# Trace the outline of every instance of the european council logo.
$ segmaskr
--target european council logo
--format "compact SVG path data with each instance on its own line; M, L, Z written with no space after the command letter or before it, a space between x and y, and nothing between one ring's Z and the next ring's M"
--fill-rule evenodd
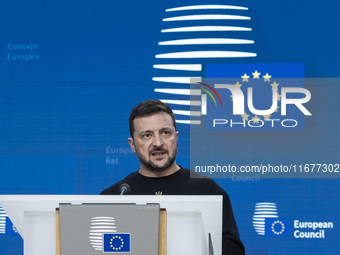
M265 235L268 236L290 236L290 220L288 219L271 218L267 218L265 224Z
M103 244L104 242L103 248L103 252L118 253L126 253L131 252L130 233L110 233L106 234L103 234Z
M276 203L266 202L262 202L260 203L256 203L255 208L253 219L253 224L254 228L258 235L269 236L290 236L290 219L281 219L278 214L277 207Z

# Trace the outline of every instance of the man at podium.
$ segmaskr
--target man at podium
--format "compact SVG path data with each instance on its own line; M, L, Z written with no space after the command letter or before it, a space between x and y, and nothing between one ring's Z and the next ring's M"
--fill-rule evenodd
M245 249L240 239L237 226L228 195L216 182L209 178L202 176L195 172L177 165L176 160L178 136L174 114L169 106L157 100L149 100L140 103L132 110L129 120L129 124L131 137L128 141L132 149L136 154L140 163L140 169L132 173L122 180L102 191L101 195L109 195L126 193L132 195L223 195L223 226L222 255L228 255L245 254Z

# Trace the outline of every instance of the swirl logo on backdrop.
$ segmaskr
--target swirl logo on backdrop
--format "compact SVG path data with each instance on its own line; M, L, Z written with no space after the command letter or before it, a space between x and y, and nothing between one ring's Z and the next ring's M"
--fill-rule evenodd
M163 19L164 24L169 27L161 31L166 40L158 43L160 47L159 49L162 53L156 55L157 63L154 68L161 71L161 76L153 77L153 81L159 82L160 86L155 87L155 92L160 93L166 98L161 98L160 100L172 106L174 112L178 123L189 124L200 124L201 122L196 112L190 110L190 106L194 105L200 107L200 101L190 101L190 84L193 78L199 81L201 81L207 60L210 63L223 59L256 57L256 53L246 51L244 45L254 44L253 40L241 38L230 38L229 35L236 32L243 37L248 37L248 33L253 30L249 27L250 17L246 16L247 7L224 5L194 5L168 9L165 12L173 14L168 17ZM240 24L237 26L233 25L236 23ZM239 50L234 50L236 46Z
M253 216L253 225L254 229L258 235L265 236L281 236L292 237L296 239L326 239L326 229L334 229L334 223L330 221L329 222L323 221L309 221L293 220L279 217L276 203L268 202L259 202L261 203L256 203Z
M0 234L5 234L6 230L6 221L7 215L3 209L1 205L0 206Z
M224 5L195 5L168 9L165 11L174 15L163 19L164 24L170 27L161 31L166 40L158 43L160 51L165 52L156 55L157 62L154 66L160 76L153 77L153 81L158 82L155 92L161 93L162 97L160 100L172 107L178 123L196 125L201 125L204 121L207 130L304 130L305 116L312 115L303 104L307 103L311 98L311 93L305 88L304 75L304 65L300 63L288 63L230 64L232 59L243 58L253 58L258 55L250 50L251 45L255 43L251 38L250 16L246 16L247 7ZM217 101L216 96L220 103L217 108Z

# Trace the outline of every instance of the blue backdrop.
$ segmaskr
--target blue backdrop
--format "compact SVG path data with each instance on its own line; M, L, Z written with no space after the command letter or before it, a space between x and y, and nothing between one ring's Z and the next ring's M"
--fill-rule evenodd
M0 1L0 122L0 194L95 194L139 168L139 162L128 146L128 117L131 110L137 103L146 99L189 100L188 95L165 93L163 89L189 89L188 77L206 77L209 64L301 63L306 78L339 78L339 3L335 1L250 1L172 0L154 1L61 1L43 0L20 1ZM338 175L334 174L329 178L271 178L267 179L260 176L215 179L230 195L242 239L249 254L339 254L340 238L336 233L340 224L338 196L340 189ZM268 163L323 164L339 164L339 121L336 117L339 106L340 90L336 79L325 83L319 81L305 87L313 93L309 109L314 114L306 119L304 130L296 131L235 131L223 131L212 133L202 150L211 162L227 154L227 162L234 164ZM191 118L187 115L188 105L170 104L179 122L179 149L177 163L190 167L190 148L195 142L190 139L190 124L186 124ZM0 209L0 221L5 220L0 231L0 254L22 254L23 244L21 237L3 226L9 222ZM263 214L274 211L288 231L280 235L272 234L271 226L280 228L281 224L273 226ZM197 42L197 38L239 39L243 41ZM319 238L307 238L307 232L321 233ZM330 223L326 226L308 227L316 222ZM171 9L199 4L200 8ZM255 219L259 214L264 221L261 226ZM184 15L186 20L170 20ZM232 16L195 16L208 14ZM308 222L301 228L297 222ZM187 65L174 68L166 65ZM211 153L215 145L220 150ZM219 5L212 8L205 5ZM230 52L238 52L230 57Z

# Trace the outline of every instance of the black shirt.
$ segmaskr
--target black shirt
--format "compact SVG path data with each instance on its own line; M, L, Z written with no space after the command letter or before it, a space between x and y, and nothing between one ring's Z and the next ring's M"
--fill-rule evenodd
M178 171L171 175L163 177L146 177L142 175L137 171L129 175L125 178L101 192L102 195L109 195L120 194L120 187L123 183L127 183L130 187L130 191L126 195L223 195L223 230L222 253L224 255L240 255L245 254L245 249L240 239L236 223L229 198L226 192L213 180L188 169L180 168Z

